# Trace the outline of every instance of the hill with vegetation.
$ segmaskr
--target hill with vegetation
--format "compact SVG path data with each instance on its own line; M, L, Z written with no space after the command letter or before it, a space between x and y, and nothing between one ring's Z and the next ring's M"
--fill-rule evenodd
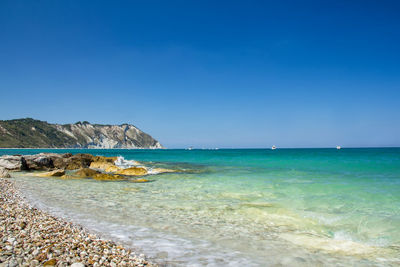
M28 118L24 119L0 120L0 147L3 148L153 148L163 148L159 142L133 125L128 124L116 125L111 125L91 124L86 121L73 124L51 124L47 122Z

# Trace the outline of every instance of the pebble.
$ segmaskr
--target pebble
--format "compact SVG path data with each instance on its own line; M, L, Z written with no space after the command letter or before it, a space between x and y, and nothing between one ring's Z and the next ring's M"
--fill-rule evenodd
M109 266L147 266L152 267L156 265L147 261L144 255L132 258L128 250L119 245L107 240L103 240L94 234L90 233L82 227L53 216L30 205L22 196L15 186L13 182L8 179L0 178L0 267L5 266L28 266L32 267L41 266L63 266L80 267L91 266L98 267L106 265Z

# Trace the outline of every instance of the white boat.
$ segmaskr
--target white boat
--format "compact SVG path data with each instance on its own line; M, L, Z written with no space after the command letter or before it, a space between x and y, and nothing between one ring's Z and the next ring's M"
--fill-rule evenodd
M339 149L337 150L341 149L341 146L336 146L336 149Z
M273 150L277 149L276 148L276 146L274 145L270 148Z

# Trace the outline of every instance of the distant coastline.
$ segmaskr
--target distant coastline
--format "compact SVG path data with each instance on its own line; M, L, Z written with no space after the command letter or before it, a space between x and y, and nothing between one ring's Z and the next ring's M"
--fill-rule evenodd
M72 124L52 124L45 121L36 120L31 118L24 119L4 120L0 120L0 147L5 148L58 148L107 149L111 149L115 148L122 149L158 149L163 147L158 141L135 126L130 124L112 125L107 124L103 125L99 124L92 124L86 121Z
M29 150L40 149L47 150L45 149L58 150L69 150L73 149L74 150L86 150L90 149L97 150L151 150L168 149L166 148L123 148L86 148L80 147L76 148L70 147L72 148L65 147L61 148L49 147L31 147L27 148L23 147L17 147L9 148L1 147L0 149L5 150L9 149L16 150L22 150L26 149Z

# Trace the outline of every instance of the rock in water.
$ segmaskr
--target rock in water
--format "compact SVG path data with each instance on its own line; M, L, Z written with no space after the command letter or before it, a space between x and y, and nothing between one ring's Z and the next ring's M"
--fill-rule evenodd
M120 175L116 175L112 174L100 173L102 174L97 174L92 177L96 180L105 181L116 181L125 180L125 178L124 177Z
M117 167L111 163L107 162L101 162L95 161L90 164L90 168L105 170L110 167L114 166Z
M1 167L0 168L0 178L11 178L10 174L8 172L5 168Z
M7 169L14 170L42 170L63 169L72 170L89 167L92 162L98 157L88 154L84 154L80 153L75 155L68 153L64 154L48 153L41 153L39 154L31 155L27 155L23 157L19 156L6 156L0 157L0 165Z
M54 168L54 166L52 158L50 156L43 153L40 154L24 156L25 160L26 160L27 166L29 170L49 170Z
M143 183L150 182L150 181L144 178L141 178L133 180L130 182L139 183Z
M112 157L98 156L94 156L94 159L93 157L94 162L105 162L112 163L112 164L116 161L118 157Z
M130 167L132 168L123 169L115 173L118 174L132 176L141 175L145 175L147 174L147 170L145 168L141 167Z
M116 172L122 170L122 169L117 166L113 165L111 165L104 170L106 172L112 172L110 173Z
M66 166L65 168L68 170L73 170L81 168L88 168L90 165L94 160L94 156L93 156L89 154L80 154L82 153L74 155L73 156L67 159Z
M16 156L12 156L6 155L0 157L0 167L2 167L6 169L7 170L19 171L28 169L26 161L24 157L15 155Z
M40 174L38 174L38 176L45 177L60 177L64 175L65 175L65 170L61 169L56 169L58 170L55 170L48 172Z
M88 168L83 168L76 171L74 175L78 177L85 178L89 177L93 177L99 174L101 174L101 172Z

